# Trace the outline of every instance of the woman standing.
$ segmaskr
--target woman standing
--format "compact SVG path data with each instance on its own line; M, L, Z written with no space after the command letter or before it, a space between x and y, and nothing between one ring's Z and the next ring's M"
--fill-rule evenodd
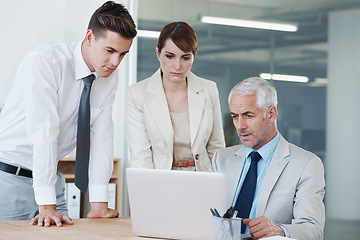
M127 98L126 135L131 154L130 167L205 171L211 166L211 159L215 151L225 147L218 91L215 83L198 77L190 71L197 52L198 43L195 31L187 24L183 22L174 22L163 27L159 37L156 52L161 68L150 77L129 87Z

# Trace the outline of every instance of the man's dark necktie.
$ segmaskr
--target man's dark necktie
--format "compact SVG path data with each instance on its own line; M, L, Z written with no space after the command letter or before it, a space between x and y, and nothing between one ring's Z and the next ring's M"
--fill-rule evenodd
M90 144L90 96L91 86L95 77L94 73L84 78L83 77L84 86L80 100L79 110L78 117L77 142L76 158L75 165L75 185L85 194L87 190L88 186L88 168L89 164Z
M256 187L257 181L257 165L258 161L262 158L260 154L258 152L254 151L250 153L251 163L251 164L244 181L238 197L237 201L235 205L235 210L239 211L238 212L237 216L244 219L249 217L250 212L252 205ZM246 225L242 223L241 232L242 233L244 233L246 226Z

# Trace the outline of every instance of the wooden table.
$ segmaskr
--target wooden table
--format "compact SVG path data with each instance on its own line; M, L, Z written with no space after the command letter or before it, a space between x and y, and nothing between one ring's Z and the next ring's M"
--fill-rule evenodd
M6 221L0 221L0 240L41 240L45 239L54 240L116 240L120 239L123 240L132 239L155 240L160 238L138 237L133 234L130 217L125 217L121 218L101 219L91 219L85 218L73 220L74 224L70 225L65 224L61 227L57 227L54 225L47 227L30 226L30 220ZM290 238L276 237L271 240L285 240ZM269 238L262 238L265 240Z
M44 239L57 240L102 240L125 239L155 239L153 238L147 238L137 237L132 233L131 218L96 219L90 219L84 218L82 219L73 219L74 225L69 225L65 224L61 227L57 227L53 225L50 227L41 227L29 225L30 221L25 220L15 221L0 221L0 240L40 240Z

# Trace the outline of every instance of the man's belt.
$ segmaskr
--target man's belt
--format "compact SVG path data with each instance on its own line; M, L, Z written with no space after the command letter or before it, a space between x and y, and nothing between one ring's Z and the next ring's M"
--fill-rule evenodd
M1 162L0 163L0 170L8 173L25 177L32 178L32 171L27 169L11 165Z

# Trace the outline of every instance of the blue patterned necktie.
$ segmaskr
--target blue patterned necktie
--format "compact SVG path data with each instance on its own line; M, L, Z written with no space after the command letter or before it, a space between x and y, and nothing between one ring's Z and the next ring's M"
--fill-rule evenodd
M250 212L252 205L256 187L257 181L257 165L258 161L262 158L260 154L258 152L254 151L250 153L251 163L251 164L244 181L238 197L237 201L235 205L235 210L239 211L238 212L237 216L244 219L249 217ZM244 233L246 226L246 225L242 223L241 233Z
M85 194L87 190L88 186L88 168L89 164L90 144L90 93L92 84L95 78L95 74L92 74L84 78L83 77L84 86L80 100L79 110L78 117L77 140L77 145L75 167L75 185Z

